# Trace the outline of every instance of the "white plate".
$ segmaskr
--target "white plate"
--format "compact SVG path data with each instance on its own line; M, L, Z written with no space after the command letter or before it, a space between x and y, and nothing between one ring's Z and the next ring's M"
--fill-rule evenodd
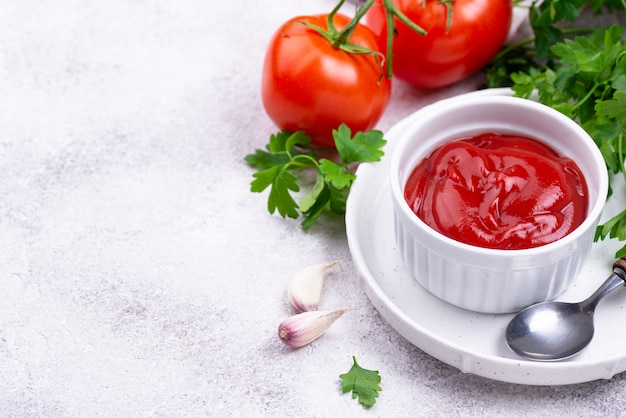
M610 378L626 369L626 288L621 288L606 297L597 307L595 316L596 334L590 345L577 355L569 359L555 362L539 362L523 359L512 352L505 344L504 330L513 315L482 314L461 309L448 304L431 295L412 279L405 270L396 246L393 225L393 216L388 177L390 157L396 141L410 121L428 110L428 105L394 126L386 135L385 157L378 163L360 165L349 197L346 216L348 244L365 293L386 321L404 337L426 353L462 371L505 382L535 385L550 385L571 384ZM594 243L589 259L573 286L561 295L557 300L578 301L586 298L610 275L614 254L622 246L615 239ZM607 203L602 222L626 207L626 195L625 184L621 177L612 183L616 194ZM511 94L508 89L495 89L467 94Z

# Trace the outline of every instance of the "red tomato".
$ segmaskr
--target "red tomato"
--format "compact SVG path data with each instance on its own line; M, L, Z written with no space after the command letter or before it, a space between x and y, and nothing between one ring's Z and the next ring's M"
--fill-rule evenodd
M393 75L418 87L430 88L439 87L454 83L478 71L490 61L500 49L507 37L512 17L513 8L511 0L456 0L449 2L453 10L449 30L447 30L447 7L439 0L393 0L394 4L411 20L428 33L424 36L417 33L395 18L395 22L397 34L393 46ZM366 23L376 34L381 50L386 52L387 39L385 10L382 6L382 0L375 0L374 4L369 10L366 16Z
M330 42L318 33L296 21L305 21L327 30L327 15L294 17L279 28L271 40L265 58L262 77L262 99L267 114L279 128L294 132L302 129L310 135L314 146L335 147L331 132L344 122L353 132L371 130L381 117L389 100L391 89L390 79L381 75L384 71L373 55L358 55L349 53L332 46ZM364 25L358 24L350 39L351 43L378 51L377 42L372 32ZM349 21L347 16L336 14L333 21L339 32Z

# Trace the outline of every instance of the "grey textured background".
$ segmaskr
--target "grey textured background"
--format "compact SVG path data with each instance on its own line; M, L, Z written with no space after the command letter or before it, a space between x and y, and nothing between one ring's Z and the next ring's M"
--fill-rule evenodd
M365 416L620 416L626 407L623 377L564 387L531 387L500 383L465 374L430 357L400 337L379 315L358 286L341 221L327 220L305 233L297 222L267 215L264 196L249 193L252 170L243 163L243 156L264 144L275 128L264 113L260 99L260 72L266 44L277 26L294 15L331 11L332 0L203 1L127 0L88 1L84 0L7 0L0 3L0 417L280 416L285 417ZM344 267L328 274L322 308L353 307L321 340L300 350L286 349L276 336L277 324L292 313L286 303L286 286L292 275L306 265L338 259ZM455 86L425 93L396 81L392 102L378 128L385 130L409 114L435 100L475 89L482 82L479 75ZM383 390L375 407L367 411L341 391L338 375L349 370L353 354L364 367L380 370Z

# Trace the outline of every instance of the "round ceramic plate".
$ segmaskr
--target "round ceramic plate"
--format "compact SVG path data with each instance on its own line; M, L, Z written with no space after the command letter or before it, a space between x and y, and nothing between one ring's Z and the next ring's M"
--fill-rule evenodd
M392 208L388 177L390 158L395 143L411 120L418 118L428 110L428 105L397 124L386 135L385 155L379 163L363 164L357 170L357 179L352 187L347 206L346 224L349 247L363 288L372 303L389 324L414 345L436 358L465 372L505 382L534 385L552 385L571 384L610 378L626 369L626 288L621 288L606 297L597 307L595 316L596 332L592 343L578 354L568 359L554 362L540 362L527 360L514 354L505 343L504 331L513 314L498 315L477 313L452 306L431 295L409 276L404 267L395 243ZM594 244L589 258L574 284L556 299L564 301L577 301L585 299L610 275L614 254L622 245L615 240L606 240ZM601 223L626 207L626 185L621 177L614 180L614 195L607 203ZM512 94L506 89L494 89L467 94Z

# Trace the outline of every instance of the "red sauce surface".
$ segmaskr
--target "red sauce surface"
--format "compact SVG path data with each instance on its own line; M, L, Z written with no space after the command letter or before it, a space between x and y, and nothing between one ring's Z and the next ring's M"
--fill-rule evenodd
M563 157L546 145L534 139L520 136L487 133L450 142L439 147L417 165L409 177L405 189L405 198L414 212L427 224L441 233L460 242L482 247L500 249L524 249L544 245L562 238L581 224L586 217L588 204L586 183L581 171L571 159Z

